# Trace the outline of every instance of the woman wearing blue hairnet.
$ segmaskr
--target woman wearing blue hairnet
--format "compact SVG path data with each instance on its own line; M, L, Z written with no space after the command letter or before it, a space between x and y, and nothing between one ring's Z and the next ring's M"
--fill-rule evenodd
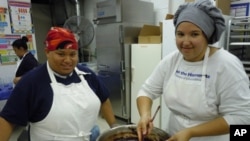
M220 10L213 5L210 1L203 0L193 3L186 3L180 6L174 16L175 33L176 43L178 50L164 57L143 85L138 94L137 101L138 109L140 117L137 127L139 141L154 128L151 119L151 107L153 100L161 96L164 100L166 105L170 111L169 123L166 131L171 137L166 141L229 141L229 126L235 124L250 124L250 100L249 79L242 64L238 58L222 48L215 47L211 45L219 40L222 33L225 29L225 21Z

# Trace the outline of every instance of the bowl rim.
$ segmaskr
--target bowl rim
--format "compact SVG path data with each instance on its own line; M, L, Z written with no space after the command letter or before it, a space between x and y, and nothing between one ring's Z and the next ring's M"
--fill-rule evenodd
M115 132L116 130L123 129L135 128L135 132L136 130L137 125L135 124L127 124L125 125L119 125L117 126L106 130L101 133L100 134L97 138L97 140L95 141L99 141L102 137L105 137L105 135L108 136L108 134L114 132L114 134L118 132ZM155 127L152 129L158 132L158 133L164 135L162 136L169 138L167 137L171 137L170 136L167 132L160 128L156 127ZM119 132L120 133L123 131Z

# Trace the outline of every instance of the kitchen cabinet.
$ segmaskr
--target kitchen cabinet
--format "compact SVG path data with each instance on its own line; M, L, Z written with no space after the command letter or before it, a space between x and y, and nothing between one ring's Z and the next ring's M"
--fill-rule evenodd
M137 121L138 123L140 117L137 109L136 100L138 92L144 82L154 69L161 59L161 56L162 44L133 44L129 47L131 47L131 122L137 124ZM152 108L152 117L157 108L161 103L161 98L155 99ZM160 128L160 112L158 112L154 120L154 126Z

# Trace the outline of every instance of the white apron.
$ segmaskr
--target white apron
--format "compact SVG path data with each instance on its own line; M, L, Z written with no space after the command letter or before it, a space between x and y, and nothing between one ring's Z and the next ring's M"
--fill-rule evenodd
M16 64L15 75L19 67L22 62L24 57L25 57L27 53L25 53L22 58L23 59L19 59L19 56L18 59L16 62ZM13 87L14 89L15 85L13 82Z
M51 86L53 90L53 101L52 106L47 116L41 121L34 123L30 123L30 133L31 141L89 141L89 137L91 129L96 123L100 108L100 101L99 99L89 86L87 82L83 77L83 74L79 75L81 82L79 83L73 83L66 86L62 84L57 82L53 73L49 66L47 65L48 70L51 81ZM76 68L75 70L77 74L83 73Z
M182 129L194 126L213 119L217 117L218 114L216 110L211 108L207 105L207 101L205 87L205 78L208 59L210 48L209 50L209 46L206 51L203 63L201 81L197 81L186 79L185 80L180 78L175 75L177 69L181 62L183 55L179 56L178 61L174 70L167 85L164 94L164 99L168 108L171 110L169 120L167 131L171 136ZM189 141L229 141L229 134L225 135L215 136L203 137L199 137L193 138Z
M16 62L16 69L15 73L17 71L19 67L22 62L24 57L29 53L27 51L27 54L26 52L20 60L18 56L18 60Z
M18 59L16 62L16 69L15 71L16 73L23 59Z

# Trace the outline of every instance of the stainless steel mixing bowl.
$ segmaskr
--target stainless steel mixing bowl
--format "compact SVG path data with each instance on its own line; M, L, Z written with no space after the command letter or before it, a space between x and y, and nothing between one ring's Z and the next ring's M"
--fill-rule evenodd
M137 136L136 125L132 125L134 124L130 125L124 125L118 126L114 128L105 131L98 137L97 141L138 141ZM154 128L151 133L144 137L144 141L164 141L168 139L170 137L168 133L167 133L161 129L154 127Z

